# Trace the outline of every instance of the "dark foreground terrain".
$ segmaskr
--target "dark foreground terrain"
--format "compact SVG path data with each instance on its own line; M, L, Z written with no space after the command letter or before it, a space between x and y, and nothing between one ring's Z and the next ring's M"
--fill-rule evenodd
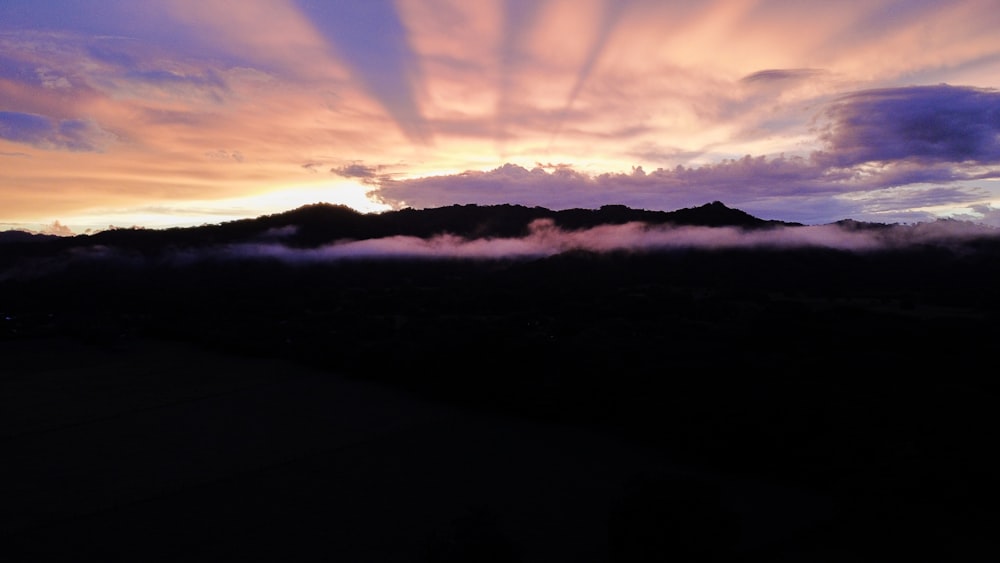
M583 252L520 259L366 259L293 263L273 259L159 261L143 242L132 260L76 260L70 246L60 247L66 266L55 270L42 250L7 251L4 265L21 272L0 282L3 491L3 549L15 560L665 561L997 561L997 377L1000 247L993 238L949 246L925 245L859 253L818 248Z

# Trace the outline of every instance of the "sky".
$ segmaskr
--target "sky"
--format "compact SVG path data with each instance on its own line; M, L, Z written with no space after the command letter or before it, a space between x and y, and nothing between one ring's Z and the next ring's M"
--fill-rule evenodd
M69 234L135 226L154 228L208 224L273 213L320 201L344 204L364 212L473 203L539 205L553 209L594 208L610 203L666 211L718 201L764 218L820 225L843 219L913 224L947 216L1000 227L1000 9L991 1L631 0L97 0L5 0L0 6L0 228Z

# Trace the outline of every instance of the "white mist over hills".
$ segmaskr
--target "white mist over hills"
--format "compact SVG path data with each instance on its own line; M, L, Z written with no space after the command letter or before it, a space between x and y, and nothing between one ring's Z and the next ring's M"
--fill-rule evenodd
M287 264L316 264L363 260L458 260L538 259L570 252L609 253L642 253L721 250L778 251L797 249L821 249L861 253L931 246L965 252L971 251L970 241L999 240L1000 228L948 219L910 225L865 223L848 220L824 225L808 226L764 221L717 203L679 211L696 213L695 219L670 223L647 221L608 222L580 228L567 228L548 216L528 221L523 235L478 234L442 225L425 227L422 235L396 234L389 236L339 236L304 245L302 235L318 225L371 221L373 216L360 214L332 217L324 213L345 213L335 208L318 206L311 211L321 211L319 219L299 214L307 207L277 216L247 221L240 227L251 227L225 240L213 240L212 229L224 229L226 225L162 231L127 229L80 237L38 237L9 231L1 240L19 244L0 244L4 259L0 266L0 280L27 279L56 275L77 264L110 264L138 267L154 265L183 266L209 262L272 260ZM494 208L458 208L457 213L501 213ZM29 240L54 245L51 250L26 252L22 249L39 246ZM622 207L593 213L613 212L644 213ZM407 220L424 216L425 211L415 211ZM509 229L518 223L508 217L504 226ZM515 208L522 211L548 212L542 209ZM184 234L184 243L170 237ZM722 226L698 225L720 221ZM394 223L397 232L408 232Z
M635 251L642 252L688 249L782 249L814 247L848 251L885 250L925 244L946 245L978 237L998 236L998 229L954 221L941 221L911 226L892 225L879 228L862 227L852 222L817 226L778 227L767 229L745 229L734 227L673 226L651 225L635 222L618 225L606 225L580 230L561 230L551 219L540 219L530 223L528 236L513 238L467 238L445 233L428 238L401 236L335 242L315 248L294 248L277 241L235 244L213 249L207 255L218 258L264 258L288 261L321 261L351 259L402 258L455 258L486 259L547 257L570 251L605 252Z

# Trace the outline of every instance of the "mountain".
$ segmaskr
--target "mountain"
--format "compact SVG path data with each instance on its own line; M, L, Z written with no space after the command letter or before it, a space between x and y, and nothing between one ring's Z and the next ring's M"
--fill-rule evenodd
M32 233L20 230L9 230L7 231L0 231L0 244L32 242L39 242L46 241L58 238L56 235L51 235Z
M261 219L268 225L288 224L297 225L320 240L331 241L340 238L372 238L399 235L425 237L446 233L469 238L519 237L527 234L531 222L541 219L551 219L556 226L569 230L592 228L601 225L614 225L632 222L643 222L651 225L730 226L751 229L799 225L795 223L763 220L715 201L701 206L668 212L636 209L621 205L605 205L598 209L583 209L551 210L547 208L505 204L484 206L470 204L418 210L406 209L364 216L341 207L322 204L313 205Z

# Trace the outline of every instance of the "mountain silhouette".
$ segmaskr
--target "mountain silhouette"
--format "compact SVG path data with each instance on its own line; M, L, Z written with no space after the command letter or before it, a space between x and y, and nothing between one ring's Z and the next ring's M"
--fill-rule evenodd
M35 233L19 230L8 230L6 231L0 231L0 244L30 242L38 242L50 240L59 237L56 235L52 235Z
M797 223L761 219L717 201L700 206L670 211L655 211L631 208L621 205L606 205L596 209L576 209L556 210L518 205L455 205L436 208L416 209L409 208L379 213L362 213L343 205L324 203L309 204L288 211L216 224L161 229L123 228L67 237L35 235L20 231L0 232L0 253L10 254L24 251L33 254L85 244L111 246L153 253L168 247L196 248L224 244L280 240L283 244L302 248L315 247L340 241L402 236L425 238L445 234L466 238L514 238L528 235L532 222L542 219L552 220L554 225L566 230L582 230L604 225L617 225L634 222L656 225L734 227L746 230L801 226ZM20 243L45 243L29 250Z
M217 224L159 229L111 229L92 234L61 238L83 240L96 244L128 245L175 244L196 246L256 240L282 229L289 229L284 242L298 246L314 246L347 239L354 240L395 236L428 237L445 233L467 238L519 237L528 234L531 222L541 219L551 219L556 226L569 230L587 229L598 226L640 222L652 225L700 226L717 227L727 226L752 229L802 225L796 223L761 219L717 201L700 206L670 211L654 211L630 208L622 205L606 205L596 209L576 209L556 210L518 205L455 205L436 208L416 209L409 208L374 214L362 213L343 205L323 203L310 204L284 212ZM18 242L43 238L18 231L11 231L0 238L0 242Z

